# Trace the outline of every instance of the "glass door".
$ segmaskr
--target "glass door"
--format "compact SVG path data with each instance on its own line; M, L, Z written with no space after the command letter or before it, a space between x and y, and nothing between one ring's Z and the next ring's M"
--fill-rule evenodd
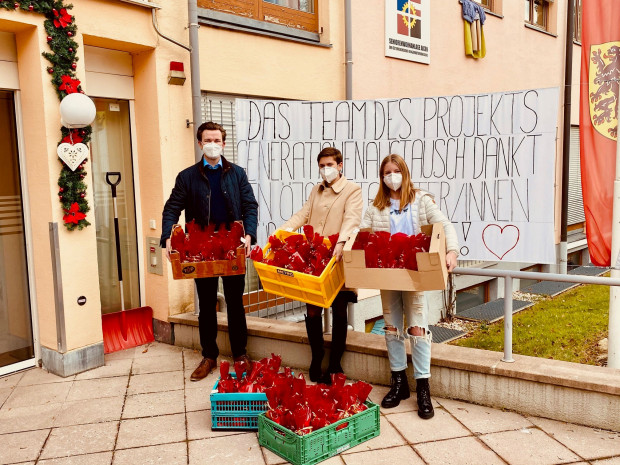
M26 245L24 229L23 211L14 96L13 92L0 90L0 176L0 375L34 365L34 349L27 264Z
M121 100L101 99L94 99L97 111L93 128L91 144L93 184L98 260L102 314L120 311L120 289L117 269L113 203L111 186L106 182L106 173L119 172L121 176L120 183L117 187L117 202L124 300L124 309L136 308L140 306L138 259L133 166L132 159L129 102ZM116 178L110 176L112 183Z

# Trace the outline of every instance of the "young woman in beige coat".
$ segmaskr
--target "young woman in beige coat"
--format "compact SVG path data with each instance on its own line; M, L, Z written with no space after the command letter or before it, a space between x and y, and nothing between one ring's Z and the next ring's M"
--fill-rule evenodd
M381 290L381 296L385 326L385 336L392 375L391 388L382 401L382 407L387 408L396 407L402 400L410 397L408 381L405 372L407 365L405 338L411 339L412 357L417 396L418 414L423 420L434 416L429 387L432 334L429 330L423 292ZM383 160L380 167L380 175L381 181L378 193L373 203L366 212L359 228L370 228L374 231L387 231L393 234L400 232L410 235L420 233L420 226L441 222L444 227L446 238L446 264L449 271L455 268L458 254L458 239L453 225L440 210L429 193L414 188L406 162L398 155L391 154ZM407 322L406 332L404 328L404 317Z
M316 232L324 236L339 234L338 241L335 247L334 254L340 261L344 244L360 221L362 213L362 198L360 186L342 175L343 161L341 152L335 148L327 147L319 153L317 160L323 182L313 187L308 199L300 211L296 213L283 225L281 229L296 230L307 224L312 226ZM332 303L332 341L328 369L324 375L321 367L324 354L324 345L322 321L322 308L307 303L306 327L312 355L312 359L309 370L310 381L331 384L331 373L343 373L340 361L345 349L346 343L348 323L347 315L348 303L356 300L356 295L351 291L341 290Z

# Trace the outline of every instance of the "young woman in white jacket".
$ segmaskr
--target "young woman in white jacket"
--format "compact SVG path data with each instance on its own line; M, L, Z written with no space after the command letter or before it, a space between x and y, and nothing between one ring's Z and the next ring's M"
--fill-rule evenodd
M434 414L429 387L432 334L429 330L423 292L405 291L381 290L381 296L385 326L385 336L392 375L391 380L391 388L380 404L385 408L396 407L403 400L410 397L409 386L406 375L407 362L405 339L411 339L413 368L417 394L418 414L422 419L431 419ZM410 235L420 233L420 226L441 222L444 227L446 239L446 264L449 272L456 266L458 251L458 241L456 232L452 224L440 210L429 193L415 188L412 184L408 167L401 156L393 154L383 160L380 167L380 177L382 181L373 204L367 210L359 228L370 228L374 231L387 231L392 234L403 233ZM405 331L404 318L407 323Z

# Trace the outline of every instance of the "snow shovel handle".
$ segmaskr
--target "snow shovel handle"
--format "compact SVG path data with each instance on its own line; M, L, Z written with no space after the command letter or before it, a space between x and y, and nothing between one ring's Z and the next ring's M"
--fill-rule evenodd
M121 252L118 217L116 198L116 187L120 184L121 178L121 172L106 172L106 182L111 186L112 192L113 203L114 211L114 227L115 233L117 268L119 281L122 287L122 275ZM112 181L111 177L117 177L115 181ZM121 295L121 300L123 298Z
M112 192L112 197L116 199L116 187L120 184L121 178L121 173L119 172L106 172L106 182L111 186ZM115 182L111 181L111 176L117 176L117 178Z

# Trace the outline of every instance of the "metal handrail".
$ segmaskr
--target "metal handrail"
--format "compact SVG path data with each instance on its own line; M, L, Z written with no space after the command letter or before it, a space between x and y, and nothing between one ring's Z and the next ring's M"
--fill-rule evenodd
M508 270L455 267L452 274L479 276L496 277L504 278L504 355L501 361L510 363L515 361L512 356L512 320L513 300L512 279L532 279L542 281L569 282L571 283L605 285L610 286L620 286L620 279L612 278L537 272L528 272Z

